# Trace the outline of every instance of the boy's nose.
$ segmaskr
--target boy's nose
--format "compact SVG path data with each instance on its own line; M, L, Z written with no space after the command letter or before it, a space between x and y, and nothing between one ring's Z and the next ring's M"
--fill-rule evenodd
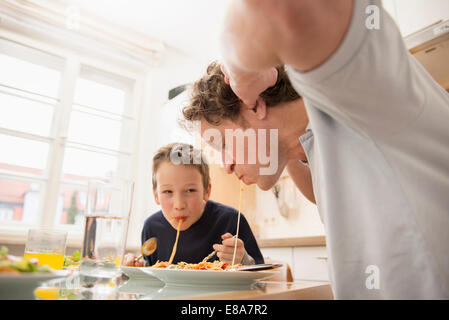
M174 205L174 209L177 210L181 210L185 209L186 205L185 206L185 201L184 201L181 196L180 198L179 196L175 198Z

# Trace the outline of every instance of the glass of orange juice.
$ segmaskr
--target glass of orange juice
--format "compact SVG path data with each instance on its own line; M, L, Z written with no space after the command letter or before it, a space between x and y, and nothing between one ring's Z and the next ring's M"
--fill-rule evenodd
M30 259L37 259L39 265L46 265L55 270L62 270L63 266L67 235L67 231L59 231L48 229L29 229L25 250L24 257Z

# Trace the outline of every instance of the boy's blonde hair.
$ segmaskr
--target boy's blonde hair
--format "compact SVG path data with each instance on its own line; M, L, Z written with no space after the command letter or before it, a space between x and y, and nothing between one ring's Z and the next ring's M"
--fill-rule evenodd
M183 143L172 143L160 148L153 157L152 172L152 177L153 189L155 190L157 187L156 173L160 165L165 162L169 162L178 165L182 165L194 167L200 172L205 193L207 192L210 182L209 167L204 156L203 155L200 150L195 149L192 145Z

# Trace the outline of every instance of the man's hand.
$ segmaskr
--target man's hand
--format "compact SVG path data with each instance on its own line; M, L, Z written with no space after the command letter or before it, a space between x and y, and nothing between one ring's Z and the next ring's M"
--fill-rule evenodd
M312 0L290 1L256 0L234 0L229 3L224 17L219 41L221 57L228 73L229 82L236 95L248 106L253 107L258 95L269 87L275 84L273 80L273 67L287 64L301 72L310 71L318 67L328 60L338 48L345 37L351 21L354 0Z
M268 88L275 85L277 80L278 74L277 69L273 67L266 70L254 73L240 72L242 71L232 72L231 68L227 68L223 63L220 68L225 76L225 82L230 85L233 91L240 99L244 104L250 107L255 107L256 101L260 94Z
M235 238L229 233L221 235L222 240L222 244L214 244L213 247L217 252L217 255L221 262L224 262L232 265L232 261L234 252L235 241L237 241L237 245L235 259L234 264L241 263L241 262L246 252L245 250L243 241L241 239Z

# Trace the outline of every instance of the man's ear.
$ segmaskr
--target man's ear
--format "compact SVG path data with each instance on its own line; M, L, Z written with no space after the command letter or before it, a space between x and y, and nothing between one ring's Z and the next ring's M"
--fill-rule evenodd
M262 120L266 118L267 111L267 107L265 101L259 96L256 101L256 103L254 107L247 107L245 110L245 112L250 112L251 115L256 117L258 120Z
M154 188L153 190L153 194L155 201L157 205L160 205L160 203L157 192L157 189Z
M259 120L262 120L266 118L267 111L267 107L265 101L259 96L257 100L256 101L255 110L256 108L256 115L257 115Z

